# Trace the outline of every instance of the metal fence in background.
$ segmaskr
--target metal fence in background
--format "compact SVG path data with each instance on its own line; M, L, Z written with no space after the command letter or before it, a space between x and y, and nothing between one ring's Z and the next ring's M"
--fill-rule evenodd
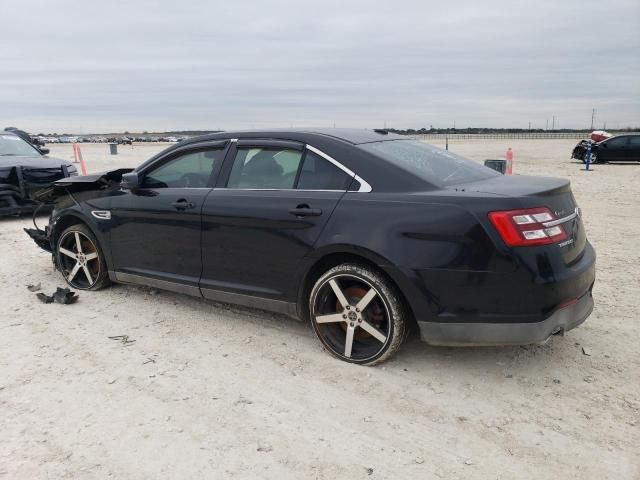
M476 140L492 140L515 139L580 139L589 138L590 133L578 132L564 132L560 133L556 132L523 132L521 133L498 133L476 134L448 134L444 133L415 135L419 140L428 141L444 141L448 138L449 142ZM615 135L615 132L609 132Z

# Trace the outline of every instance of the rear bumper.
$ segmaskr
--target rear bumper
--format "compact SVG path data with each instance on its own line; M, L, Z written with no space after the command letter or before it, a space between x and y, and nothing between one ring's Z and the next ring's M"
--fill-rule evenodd
M421 339L432 345L463 346L519 345L544 342L552 335L565 332L582 324L591 313L594 305L591 289L572 305L557 310L546 319L540 322L520 323L470 323L418 322Z

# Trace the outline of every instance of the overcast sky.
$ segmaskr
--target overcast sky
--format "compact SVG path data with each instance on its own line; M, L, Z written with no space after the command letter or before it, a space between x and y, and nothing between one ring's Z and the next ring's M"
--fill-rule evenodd
M186 129L219 129L306 126L370 127L408 127L485 126L542 127L556 115L560 127L589 128L592 108L597 108L596 127L640 126L640 0L556 0L552 1L482 0L448 2L414 1L290 0L245 2L240 0L126 1L0 0L0 127L14 125L35 132L90 132Z

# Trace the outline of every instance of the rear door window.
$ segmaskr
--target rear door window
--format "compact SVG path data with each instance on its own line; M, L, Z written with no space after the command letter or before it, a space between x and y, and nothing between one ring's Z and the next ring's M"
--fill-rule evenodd
M275 147L238 147L227 185L228 188L260 189L293 189L302 157L302 152L298 150Z
M315 153L307 150L297 184L297 189L306 190L338 190L343 191L348 188L352 180L351 176L330 162Z
M396 140L392 141L384 141L361 144L360 148L376 156L386 160L396 167L407 171L437 187L473 182L501 175L498 172L460 156L417 140Z

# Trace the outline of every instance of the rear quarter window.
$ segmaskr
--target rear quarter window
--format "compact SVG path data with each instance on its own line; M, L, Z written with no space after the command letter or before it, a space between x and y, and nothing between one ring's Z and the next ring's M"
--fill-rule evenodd
M460 156L416 140L396 140L367 143L359 145L360 148L376 156L387 160L391 167L400 168L416 176L437 187L442 187L481 180L500 175L500 173Z

